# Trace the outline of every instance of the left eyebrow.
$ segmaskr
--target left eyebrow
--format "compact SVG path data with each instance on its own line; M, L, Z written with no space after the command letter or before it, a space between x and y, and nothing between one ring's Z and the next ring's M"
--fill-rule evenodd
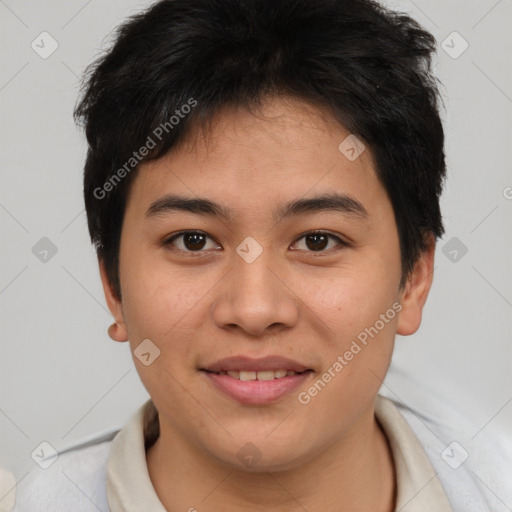
M346 194L331 193L292 201L280 206L274 213L274 217L278 222L287 217L302 215L309 213L316 213L332 211L338 211L347 216L365 220L370 216L361 202ZM183 211L189 213L217 217L227 221L233 218L233 212L226 207L220 204L205 198L190 198L172 194L168 194L152 203L144 215L149 218L154 217L175 211Z
M346 194L330 193L332 194L325 194L309 198L305 198L290 202L278 208L274 215L277 221L279 221L287 217L309 213L316 213L332 211L338 211L349 217L355 217L365 221L369 216L368 212L361 202Z

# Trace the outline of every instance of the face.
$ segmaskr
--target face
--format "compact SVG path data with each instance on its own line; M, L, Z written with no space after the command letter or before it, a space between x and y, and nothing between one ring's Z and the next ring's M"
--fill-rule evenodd
M264 471L293 468L358 433L358 427L373 417L374 399L389 366L396 331L408 335L417 329L428 287L431 259L417 265L416 285L399 290L401 272L399 242L392 205L377 178L369 150L355 147L348 141L338 149L349 134L326 113L296 99L268 98L257 114L241 109L224 109L217 117L209 137L192 139L163 158L143 165L135 178L127 202L120 247L120 273L122 304L115 299L102 267L102 276L108 302L118 324L115 340L128 340L133 352L145 340L142 360L133 358L142 381L159 411L161 428L190 449L221 464L247 468L245 454L261 457L254 470Z

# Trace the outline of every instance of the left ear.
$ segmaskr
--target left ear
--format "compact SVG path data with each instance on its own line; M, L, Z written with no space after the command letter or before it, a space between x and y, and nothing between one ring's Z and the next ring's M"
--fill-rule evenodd
M433 280L434 255L435 251L435 237L431 233L427 238L427 248L422 254L415 264L414 268L409 277L405 287L401 292L401 296L400 300L402 308L399 314L396 333L403 336L410 335L416 332L421 324L422 316L422 311L427 299Z

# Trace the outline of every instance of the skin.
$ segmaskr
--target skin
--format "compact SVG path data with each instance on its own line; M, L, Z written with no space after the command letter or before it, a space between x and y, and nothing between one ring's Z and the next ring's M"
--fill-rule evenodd
M392 205L376 176L369 148L351 162L337 148L349 134L328 112L293 98L267 98L257 112L227 107L218 114L207 138L197 134L161 159L142 165L133 183L127 202L120 244L120 274L122 301L117 300L100 260L100 271L107 302L116 322L109 332L114 341L129 341L132 351L148 337L162 352L149 367L133 357L141 379L159 411L160 437L147 453L148 470L158 496L167 510L229 511L278 511L371 510L384 512L394 510L396 487L394 464L386 438L374 416L375 398L390 363L396 333L407 336L417 331L432 280L435 241L432 237L427 251L419 258L404 289L399 288L401 271L399 241ZM223 357L241 354L254 357L278 354L299 361L315 371L300 389L268 405L242 405L216 390L199 369ZM366 220L337 211L310 212L275 221L271 213L283 203L334 191L347 194L361 202L369 214ZM403 308L306 406L298 402L297 393L308 389L342 355L365 327L371 326L398 300ZM211 199L234 212L230 220L176 210L148 219L145 214L151 203L168 193ZM209 236L199 258L181 238L166 246L163 242L182 230L199 230ZM305 233L323 229L349 243L345 246L330 238L329 246L317 252L306 244ZM249 235L264 249L261 255L250 265L236 253L236 247ZM250 441L262 455L257 464L248 469L236 455Z

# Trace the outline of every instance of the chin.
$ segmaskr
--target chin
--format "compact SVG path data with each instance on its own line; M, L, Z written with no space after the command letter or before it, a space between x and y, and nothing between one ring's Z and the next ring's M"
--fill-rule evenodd
M292 437L287 438L284 444L278 439L271 441L263 435L257 440L247 442L246 437L242 440L233 439L229 446L226 446L226 451L219 452L219 445L215 445L215 449L209 452L217 459L233 469L255 473L272 472L278 472L291 470L299 466L309 458L304 451L304 446L298 438L295 442ZM240 446L237 450L233 452L233 445ZM301 452L297 452L297 446L301 446Z

